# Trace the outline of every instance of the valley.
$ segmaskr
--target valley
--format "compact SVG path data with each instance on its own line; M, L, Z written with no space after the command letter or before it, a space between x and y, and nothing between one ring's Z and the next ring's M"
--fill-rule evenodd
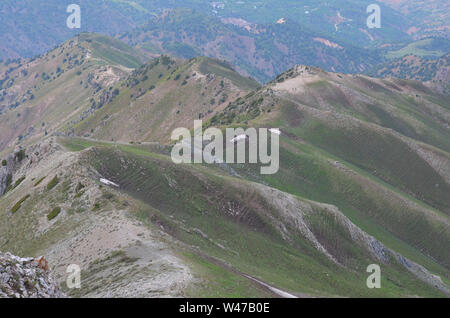
M449 98L445 93L415 79L381 78L327 71L315 66L297 65L275 76L265 84L243 75L223 59L200 56L182 58L163 54L154 57L139 46L131 46L110 37L93 33L81 33L39 57L0 64L0 111L0 250L28 257L45 256L65 293L72 297L327 297L448 297L450 293L449 213L450 173ZM274 174L260 175L260 164L175 164L170 155L173 144L170 134L177 127L193 128L193 121L202 118L204 127L280 128L280 169ZM81 266L82 289L65 289L66 269L70 263ZM368 264L379 264L382 270L381 289L368 289L366 284Z

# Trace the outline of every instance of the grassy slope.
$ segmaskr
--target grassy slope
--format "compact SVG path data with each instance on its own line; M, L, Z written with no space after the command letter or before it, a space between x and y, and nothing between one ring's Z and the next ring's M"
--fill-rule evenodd
M365 286L365 266L374 260L363 247L353 241L344 227L333 219L324 207L309 200L333 204L357 225L391 248L449 280L448 225L448 185L441 174L408 145L407 141L417 144L428 142L447 159L448 155L448 132L444 129L449 103L441 96L433 94L423 86L405 81L376 81L361 77L355 80L337 75L304 85L305 94L280 95L285 101L263 89L217 108L207 104L211 97L220 97L221 77L248 90L254 83L236 75L226 65L206 59L196 59L182 63L161 58L137 70L129 79L114 86L120 92L112 101L75 127L77 133L90 134L103 139L141 140L164 139L174 126L191 122L199 112L210 110L216 125L244 124L280 127L286 135L282 137L281 168L278 174L264 178L257 177L254 165L233 167L247 178L269 185L296 196L297 201L312 205L314 213L307 214L307 224L332 255L345 264L345 269L331 262L300 235L288 242L276 226L280 210L251 183L226 176L224 172L214 167L176 166L171 163L165 147L142 145L136 146L104 142L98 143L82 139L69 139L65 143L70 150L78 151L94 145L99 146L85 153L86 164L92 165L105 177L121 184L121 189L144 206L138 216L150 224L161 226L171 235L195 249L187 248L180 252L189 262L193 262L201 275L220 278L218 295L247 296L242 286L250 286L240 276L218 264L225 261L237 269L291 292L336 296L437 296L438 292L419 281L394 261L383 266L383 290L370 291ZM17 213L8 216L8 210L3 210L8 242L1 242L10 249L28 253L35 252L41 242L33 241L31 235L36 224L30 209L40 201L49 199L36 193L24 202ZM2 206L10 207L26 194L22 184L2 199ZM197 85L194 72L216 74L208 86ZM190 292L207 295L212 287L211 283ZM64 231L64 225L55 236L49 235L44 244L51 245ZM66 89L57 80L42 89ZM61 192L60 201L67 200L61 183L57 188ZM290 233L299 234L292 226L287 226ZM190 106L184 111L180 102ZM257 290L254 295L262 295L264 291ZM121 62L131 62L126 56ZM241 214L226 213L238 210ZM102 64L106 61L92 61ZM224 112L213 114L225 108Z
M336 205L356 224L389 246L448 279L449 255L447 249L449 233L448 221L448 185L441 175L401 139L387 129L380 129L380 124L398 132L402 132L402 125L409 122L403 115L397 122L385 121L369 112L370 105L362 103L355 97L346 100L341 90L334 90L334 94L326 91L335 87L325 81L298 87L308 91L303 95L288 95L289 99L307 106L300 107L292 102L271 97L264 91L235 103L211 120L216 125L243 125L245 119L252 119L248 126L280 127L285 134L282 143L280 172L275 175L259 179L256 168L234 166L239 173L287 192L318 201ZM435 106L420 107L405 96L397 96L383 87L377 86L382 92L374 90L375 83L365 80L361 83L347 80L352 86L363 92L361 85L368 86L372 85L372 89L366 89L365 94L378 99L380 107L386 102L392 104L395 112L399 109L414 119L428 117L427 124L441 131L437 138L428 136L435 145L448 140L448 134L442 130L439 116L430 116L427 109ZM406 91L409 96L417 92L408 82L395 80L393 85ZM264 100L256 113L250 106L262 96ZM427 100L433 96L438 100L444 98L432 94L426 89L417 93L424 94ZM445 104L437 103L440 114L446 115ZM448 159L448 153L435 148L436 152ZM448 170L448 163L443 162L441 166ZM410 129L418 129L410 123ZM373 125L374 120L378 125Z
M450 205L448 194L450 187L445 178L448 168L449 135L446 125L449 114L447 109L448 103L443 95L434 94L423 86L401 80L381 81L364 77L325 73L319 70L313 70L311 75L294 75L295 71L281 75L275 82L253 95L237 101L211 119L210 125L225 125L235 123L245 124L248 120L254 119L252 123L258 125L270 125L283 128L294 136L326 151L342 160L347 161L424 202L448 214ZM262 122L269 114L272 119L278 116L275 122ZM303 74L307 71L299 69L299 74ZM427 148L426 155L420 153ZM444 171L439 172L439 165ZM423 142L433 146L425 146Z
M406 55L413 54L417 56L424 57L436 57L434 58L440 57L447 52L439 50L434 49L430 46L434 40L431 38L429 39L425 39L413 42L400 49L395 51L391 51L386 53L386 57L390 59L394 59L402 57Z
M69 122L76 121L83 112L89 110L89 99L96 98L103 93L102 86L112 83L125 76L129 67L136 67L146 58L119 41L100 35L83 33L64 43L48 53L33 60L21 60L21 66L11 72L7 76L15 81L12 85L3 84L3 93L8 97L2 102L6 107L0 117L0 151L16 142L31 138L30 142L49 133L66 129ZM70 90L71 98L66 97Z
M138 68L146 59L145 55L121 42L116 39L97 34L82 33L80 37L80 41L87 41L89 46L92 50L94 56L105 61L107 64L118 65L122 65L129 68Z
M224 108L227 103L259 86L255 81L241 76L231 69L228 65L218 61L206 58L197 58L182 63L166 57L156 59L140 68L118 87L120 93L112 102L104 106L93 115L75 126L75 132L79 135L91 135L96 138L112 140L129 141L169 140L171 131L178 127L184 127L191 128L194 119L207 118ZM130 110L135 115L130 116ZM206 78L206 74L211 74Z
M391 296L433 292L427 287L420 292L417 288L421 285L408 273L393 263L385 267L385 289L379 294L368 290L365 286L364 271L367 262L373 262L364 250L346 237L345 230L340 232L327 217L327 213L312 215L309 221L314 232L332 247L332 242L337 242L338 250L344 255L350 267L355 269L348 271L334 265L304 240L297 239L287 245L261 211L270 210L270 206L250 187L246 186L243 193L242 182L232 178L218 176L216 172L201 167L173 165L169 159L145 151L140 147L118 145L118 149L111 146L96 148L89 154L89 159L102 175L120 184L123 191L144 202L153 208L142 212L145 218L156 224L162 225L167 232L191 246L197 246L201 253L229 263L242 272L250 274L278 287L287 289L287 291L323 295L371 296L378 295ZM242 217L236 218L226 215L224 208L229 201L238 206L247 206L247 213ZM207 257L199 263L209 262Z

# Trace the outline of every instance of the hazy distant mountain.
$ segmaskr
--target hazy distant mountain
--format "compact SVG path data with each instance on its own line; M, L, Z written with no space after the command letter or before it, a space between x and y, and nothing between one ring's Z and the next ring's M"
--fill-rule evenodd
M0 3L0 59L30 57L45 52L81 31L97 32L107 35L116 35L130 43L136 43L154 53L166 52L181 57L192 57L200 54L225 59L232 63L244 74L250 74L263 83L298 63L319 66L330 71L361 73L390 58L389 52L396 52L416 39L429 35L446 37L448 33L447 1L415 1L413 5L406 1L385 1L386 5L380 2L383 26L379 29L368 29L366 7L374 1L360 0L316 1L270 0L257 3L231 0L223 1L192 0L180 1L171 0L145 1L82 0L77 3L81 6L81 29L68 29L66 25L68 1L51 0L44 3L38 0L19 1L5 0ZM183 9L177 13L167 14L167 9ZM441 10L432 10L437 7Z
M438 59L432 59L420 57L413 55L409 55L378 66L369 72L369 74L379 77L385 77L389 76L407 79L411 79L428 83L426 84L448 95L450 92L450 54L447 54Z
M51 0L47 1L33 0L16 1L12 0L3 0L0 4L0 59L23 57L30 57L44 53L80 32L86 31L97 32L107 35L111 35L131 29L145 22L148 17L148 13L142 11L125 1L80 0L76 2L81 8L81 29L68 29L66 21L70 14L66 12L68 5L75 2L68 0Z
M287 18L284 23L252 24L244 20L219 18L188 9L179 9L168 11L139 28L121 35L119 39L129 44L134 45L153 53L157 54L162 52L185 58L202 55L224 59L237 66L240 71L261 81L265 82L296 64L316 65L328 70L355 73L363 72L381 61L383 55L379 52L341 43L336 43L318 33L305 29L296 21Z
M440 36L449 38L450 30L450 3L445 0L417 0L413 1L405 0L379 0L379 2L383 2L406 16L412 21L407 32L415 38L421 38L431 36Z

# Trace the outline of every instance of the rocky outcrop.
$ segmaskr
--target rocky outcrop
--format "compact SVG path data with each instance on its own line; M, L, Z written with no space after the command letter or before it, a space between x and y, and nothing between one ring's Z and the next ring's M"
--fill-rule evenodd
M0 195L2 195L4 193L7 186L8 172L7 168L5 167L0 167Z
M66 297L58 285L53 279L49 270L38 259L30 258L21 258L8 253L0 253L0 298L61 298Z
M12 179L13 170L15 165L15 155L13 154L9 154L6 159L0 161L0 196L3 195ZM6 163L6 165L3 164Z
M49 139L29 147L25 150L20 148L10 154L4 159L6 164L5 166L3 160L0 160L0 196L12 189L7 187L13 184L19 178L27 175L27 171L38 164L42 160L50 155L60 148L54 143L52 139Z

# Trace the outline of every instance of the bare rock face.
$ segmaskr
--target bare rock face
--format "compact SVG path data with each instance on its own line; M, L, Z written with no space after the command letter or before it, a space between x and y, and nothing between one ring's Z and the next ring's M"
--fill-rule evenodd
M9 184L12 180L14 171L16 170L25 156L25 150L17 150L19 151L9 154L5 160L6 165L3 164L3 160L1 160L0 165L0 195L4 194Z
M50 139L31 146L25 150L20 148L8 155L4 160L0 160L0 196L4 194L8 191L8 188L17 178L26 174L27 170L36 165L42 160L58 150L59 146ZM5 161L6 165L3 165Z
M6 166L2 166L1 168L0 166L0 195L1 195L5 192L7 185L8 174L8 170Z
M40 264L38 259L30 258L21 258L8 253L0 253L0 298L62 298L66 296L52 277L50 271Z

